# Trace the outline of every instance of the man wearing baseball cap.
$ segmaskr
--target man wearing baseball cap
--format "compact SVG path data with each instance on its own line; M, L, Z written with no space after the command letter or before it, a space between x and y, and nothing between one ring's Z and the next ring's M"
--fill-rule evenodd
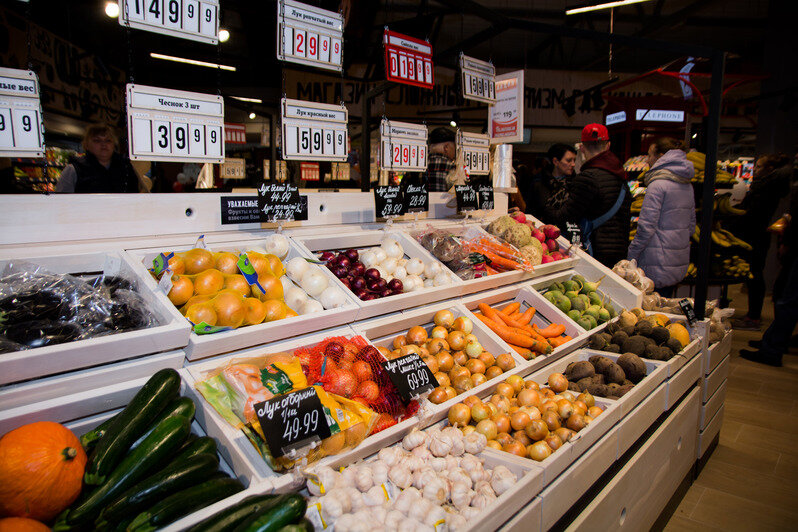
M585 160L579 172L570 185L568 199L564 205L553 213L555 219L552 223L563 225L567 222L578 223L582 232L581 239L590 253L600 262L609 267L626 258L629 241L631 196L626 183L627 177L620 161L609 149L610 145L608 130L604 125L595 123L585 126L582 131L580 151Z

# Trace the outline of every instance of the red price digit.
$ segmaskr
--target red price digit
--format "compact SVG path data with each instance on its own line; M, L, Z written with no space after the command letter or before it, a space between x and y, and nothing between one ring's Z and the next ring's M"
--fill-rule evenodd
M295 52L298 54L304 54L303 46L304 42L304 35L300 33L297 33L296 35Z
M328 42L327 40L323 40L322 43L322 50L325 52L327 52L328 48Z
M394 161L395 163L399 163L400 161L400 146L395 146L394 149Z
M339 43L336 41L334 44L334 53L337 54L339 53Z
M408 164L409 160L409 149L406 145L403 149L403 162L404 164Z
M311 56L315 56L317 52L317 39L315 35L308 38L308 45L309 53Z

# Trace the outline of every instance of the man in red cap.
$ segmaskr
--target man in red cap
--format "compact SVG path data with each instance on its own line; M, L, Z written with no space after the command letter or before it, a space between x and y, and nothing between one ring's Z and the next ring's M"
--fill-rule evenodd
M626 183L627 177L620 161L609 149L610 145L608 130L603 124L589 124L582 129L580 150L585 160L578 175L574 178L569 188L568 200L552 214L556 218L548 222L563 226L567 222L578 223L582 232L581 239L590 253L600 262L609 267L626 258L629 241L631 196Z

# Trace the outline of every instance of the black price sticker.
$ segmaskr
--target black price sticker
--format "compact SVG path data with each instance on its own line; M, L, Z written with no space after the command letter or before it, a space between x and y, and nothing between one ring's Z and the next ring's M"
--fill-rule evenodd
M308 215L302 216L302 207L298 187L288 183L264 183L258 188L258 207L262 222L306 220Z
M581 246L581 229L579 225L571 222L566 222L566 227L569 234L571 243L576 246Z
M478 184L479 208L482 210L493 210L495 206L494 195L492 184Z
M689 326L694 326L697 321L697 317L692 303L686 298L679 301L679 305L688 322Z
M377 186L374 190L374 195L376 214L376 218L384 218L392 216L401 216L406 212L405 208L403 195L400 186L396 185L391 185L387 186Z
M255 404L254 408L270 450L274 457L282 456L310 443L328 438L331 434L330 426L321 401L313 387L309 387L304 389L276 397L267 401Z
M405 210L410 213L415 212L425 212L429 210L429 195L425 184L417 185L408 184L404 192L404 198Z
M439 386L439 385L432 372L424 361L416 354L411 354L399 358L383 362L383 366L387 372L389 377L404 401L409 402L419 395L423 393Z
M463 212L477 210L479 207L479 201L477 192L472 185L455 185L455 189L457 208L457 212Z
M258 199L252 196L228 196L226 197L221 197L221 219L223 225L247 223L261 223L260 211L258 205Z

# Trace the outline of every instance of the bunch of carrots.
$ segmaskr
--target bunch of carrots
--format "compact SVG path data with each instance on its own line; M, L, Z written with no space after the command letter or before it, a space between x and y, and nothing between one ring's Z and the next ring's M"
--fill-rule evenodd
M489 262L485 264L488 275L492 275L508 271L517 270L533 271L534 267L516 248L509 244L501 243L494 239L486 237L464 240L464 246L469 252L478 253L484 256Z
M512 302L499 311L484 302L479 304L479 311L474 314L519 354L528 360L537 356L551 353L553 349L572 339L571 337L565 334L565 325L553 323L544 328L540 328L535 324L529 325L536 311L533 306L520 313L520 302Z

